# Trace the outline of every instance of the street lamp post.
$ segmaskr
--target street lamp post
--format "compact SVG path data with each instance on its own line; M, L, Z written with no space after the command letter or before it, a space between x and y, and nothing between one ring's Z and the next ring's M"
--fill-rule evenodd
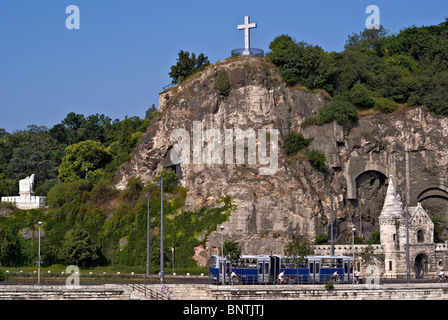
M331 193L330 192L331 209L331 233L330 231L331 239L331 256L334 256L334 247L333 230L333 194Z
M147 260L146 275L149 276L150 270L150 226L149 207L149 190L146 194L147 200Z
M352 228L352 244L353 260L353 269L352 273L354 272L355 268L355 256L354 239L354 235L356 231L356 228ZM352 280L354 284L355 278L354 280L354 275Z
M409 234L408 215L408 207L407 188L407 184L405 180L405 196L406 216L406 241L407 269L407 283L410 283L410 263L409 244Z
M407 283L410 283L410 262L409 243L409 233L408 214L408 201L407 192L407 182L405 181L405 198L406 218L406 253L407 273ZM401 191L399 187L398 187L396 191L398 192Z
M175 274L174 271L174 247L171 248L172 254L172 270L173 276Z
M38 255L37 259L38 265L38 285L40 285L40 272L41 256L40 252L41 242L41 227L43 224L40 220L38 223Z
M163 205L163 175L161 175L160 185L161 189L161 236L160 255L160 283L164 285L164 224Z
M222 231L224 230L224 226L222 226L220 227L221 233L221 257L222 269L221 267L222 273L222 284L225 285L225 278L224 263L223 246L223 238Z

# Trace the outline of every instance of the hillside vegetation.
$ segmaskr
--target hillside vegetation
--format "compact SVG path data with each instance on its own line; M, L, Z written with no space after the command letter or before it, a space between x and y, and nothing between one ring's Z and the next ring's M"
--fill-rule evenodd
M266 58L278 67L284 81L290 86L298 84L309 89L321 88L327 91L336 100L343 100L327 106L318 120L325 122L336 120L340 123L355 120L352 115L354 107L361 109L373 108L388 113L397 109L399 104L405 104L409 106L425 106L435 114L448 117L448 20L438 25L418 27L414 26L406 28L395 34L389 34L382 26L378 29L365 29L362 33L350 35L342 52L327 52L318 46L296 41L288 35L282 35L275 38L270 45L271 51ZM346 119L340 119L341 112L346 115Z
M37 221L43 221L42 257L44 266L56 264L76 264L87 267L99 265L146 266L146 230L148 209L150 221L151 272L157 272L160 264L160 188L154 183L144 183L138 179L132 179L123 191L117 190L112 183L114 175L120 165L126 162L158 111L153 107L147 111L145 119L134 117L112 121L108 116L96 114L87 117L72 112L60 123L49 129L33 125L24 130L8 133L0 128L0 196L18 195L18 180L35 173L36 177L35 194L48 196L48 209L21 211L8 204L0 205L0 266L35 266L37 250ZM438 25L426 27L410 27L390 36L385 29L369 30L349 36L343 52L326 52L319 47L296 41L288 35L277 36L270 44L271 51L265 58L275 65L287 85L300 87L304 90L324 89L332 99L310 123L326 123L335 120L341 124L357 120L359 109L374 109L389 113L397 109L399 104L411 106L424 106L437 115L448 117L448 20ZM176 184L177 176L171 172L163 172L166 187L164 197L166 263L171 265L171 248L175 248L175 267L195 268L194 247L203 243L210 232L227 219L236 208L230 196L220 195L219 206L215 208L203 207L193 211L184 211L184 202L189 190ZM297 135L286 138L286 154L293 154L307 149L309 141ZM218 75L217 88L224 99L233 88L226 72ZM175 68L177 83L187 79L191 74L203 70L201 61L200 68ZM321 171L325 161L321 154L308 150L307 156L315 169ZM196 58L185 54L185 60ZM199 55L201 60L207 60L203 55Z

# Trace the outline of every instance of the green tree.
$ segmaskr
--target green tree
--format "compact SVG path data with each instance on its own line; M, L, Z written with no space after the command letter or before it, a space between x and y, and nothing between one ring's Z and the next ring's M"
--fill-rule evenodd
M8 228L5 224L1 223L0 219L0 265L13 265L20 262L21 246L20 242L17 237L12 228Z
M398 109L398 104L393 101L393 100L386 98L378 97L380 98L374 98L375 103L374 108L384 113L390 113Z
M179 50L178 57L176 65L171 66L171 71L169 74L172 79L172 84L177 84L183 82L187 77L205 69L210 63L207 57L202 53L200 53L197 58L194 52L190 58L190 53L182 50Z
M85 178L87 169L87 176L98 179L102 176L103 170L107 163L111 161L111 157L104 146L99 142L88 140L71 145L66 148L64 157L60 166L58 178L62 181L74 181L83 178Z
M269 46L271 52L267 54L266 58L279 68L281 76L288 86L292 86L299 83L311 89L316 88L322 88L330 92L333 92L333 78L336 71L335 64L331 56L318 46L313 46L303 42L298 43L288 35L280 35L273 40Z
M380 57L384 52L383 48L386 37L388 30L381 26L378 28L367 28L358 34L354 33L350 36L346 42L345 49L366 50L372 50L376 52Z
M320 152L316 150L311 150L307 152L307 156L308 160L313 168L318 171L320 172L324 171L325 167L326 158L324 153Z
M227 97L230 91L231 84L230 83L229 78L226 72L227 71L222 70L224 71L219 72L216 81L216 86L222 96Z
M79 264L84 267L87 266L91 266L93 262L99 258L98 251L98 247L90 235L87 231L81 228L75 228L70 231L65 235L61 250L61 259L70 264L76 263L77 267Z
M373 244L370 244L362 250L361 255L362 261L364 265L368 265L372 263L374 258L374 249L372 245Z
M150 108L146 111L145 116L145 120L149 121L150 122L156 115L158 111L154 104L152 104Z
M328 242L328 237L326 235L320 234L315 237L314 244L318 245L323 244L327 244Z
M358 120L358 116L356 108L353 104L347 101L339 99L334 99L320 110L319 115L320 120L325 123L330 123L335 120L338 124L343 125L347 125Z
M7 137L3 144L9 154L4 157L4 162L3 167L0 163L0 170L5 172L8 178L19 180L32 174L36 175L36 188L49 180L56 178L57 174L57 167L59 162L58 147L56 142L50 136L46 127L43 126L29 125L26 130L17 131L13 134ZM0 151L0 159L2 155Z
M441 218L435 217L433 218L431 218L431 220L434 224L434 242L437 243L441 243L443 242L442 238L443 230L443 221ZM430 238L429 240L431 240Z
M291 156L295 154L300 150L305 148L310 144L313 139L312 138L306 139L304 137L301 133L296 133L298 132L291 131L291 132L287 134L284 140L284 147L285 153L289 156Z
M169 192L173 191L174 189L178 184L178 177L176 173L175 172L164 169L164 170L159 172L155 177L154 181L158 184L163 176L163 187L164 191Z
M234 241L226 240L223 245L223 250L224 256L228 257L231 261L237 261L241 256L241 249L239 245L238 241Z
M313 252L309 244L306 240L294 236L291 242L286 245L284 251L285 255L295 257L299 257L303 258L308 255L312 254Z

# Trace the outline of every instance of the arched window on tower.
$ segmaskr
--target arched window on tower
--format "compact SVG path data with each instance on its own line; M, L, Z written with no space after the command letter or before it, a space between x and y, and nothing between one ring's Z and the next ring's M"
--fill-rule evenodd
M389 261L389 271L392 271L392 261Z
M424 241L424 234L423 229L422 231L421 229L417 231L417 242L419 243L423 243Z

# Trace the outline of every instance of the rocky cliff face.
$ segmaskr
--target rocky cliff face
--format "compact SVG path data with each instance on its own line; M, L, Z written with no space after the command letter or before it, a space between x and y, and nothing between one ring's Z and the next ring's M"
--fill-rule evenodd
M168 150L180 140L173 141L169 138L175 130L184 129L189 134L190 142L189 158L194 160L195 143L193 127L200 128L203 135L208 129L217 129L224 150L226 130L255 130L257 146L261 140L259 129L278 129L278 150L271 144L268 154L278 151L278 167L274 174L261 175L259 169L267 166L258 161L251 165L248 154L251 150L250 144L245 146L244 163L236 164L236 146L232 151L233 163L213 164L181 163L182 184L189 189L185 205L187 209L198 209L203 206L216 206L219 195L230 194L238 208L224 224L223 239L238 240L245 254L260 254L283 253L283 248L294 236L313 240L317 234L330 235L330 193L333 193L334 233L337 242L347 242L350 238L350 229L355 226L359 235L368 240L372 233L379 230L378 218L384 201L389 175L395 176L404 198L405 181L408 187L409 204L421 202L430 215L445 218L448 201L448 156L448 120L435 117L420 108L398 111L391 115L376 113L364 116L352 128L345 128L335 123L321 126L302 126L303 121L317 112L329 100L325 93L316 94L286 87L273 67L260 58L242 58L229 60L210 67L178 86L160 94L159 115L151 124L131 158L117 173L116 186L123 187L130 178L138 176L150 182L161 169L171 164ZM283 137L290 131L302 132L304 136L314 138L309 148L325 152L328 166L323 173L315 171L301 152L297 157L287 158L283 150ZM230 89L228 96L223 96L217 85L217 77L224 70L229 77ZM220 234L218 230L208 237L211 247L220 247ZM199 145L203 151L211 140L200 138ZM268 130L266 136L268 142L275 138Z

